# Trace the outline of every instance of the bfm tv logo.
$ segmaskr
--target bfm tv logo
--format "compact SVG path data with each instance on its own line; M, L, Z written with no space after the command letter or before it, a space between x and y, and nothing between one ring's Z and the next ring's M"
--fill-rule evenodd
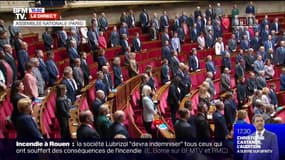
M60 16L58 12L45 12L45 8L13 8L13 12L15 15L15 19L18 20L56 20L60 19Z

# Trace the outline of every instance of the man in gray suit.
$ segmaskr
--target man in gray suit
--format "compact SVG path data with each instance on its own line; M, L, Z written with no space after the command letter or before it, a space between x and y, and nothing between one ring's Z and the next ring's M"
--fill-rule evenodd
M37 81L38 90L39 96L44 96L45 82L38 67L39 67L39 63L40 64L38 59L34 57L35 58L31 58L30 62L31 60L31 62L34 66L32 71L34 76L36 77Z
M220 89L221 87L221 93L227 92L227 91L231 92L232 91L231 86L230 73L229 75L230 71L228 68L225 68L224 71L221 76Z

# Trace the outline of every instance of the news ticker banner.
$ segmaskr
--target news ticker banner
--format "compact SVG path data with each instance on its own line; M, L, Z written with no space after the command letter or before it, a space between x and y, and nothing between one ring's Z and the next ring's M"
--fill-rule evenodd
M231 141L214 141L211 139L206 140L188 139L176 139L171 140L163 139L128 139L124 140L106 139L96 139L88 141L70 140L57 140L29 141L5 139L0 139L0 160L11 159L53 159L57 158L60 159L97 159L128 159L131 157L134 159L146 159L150 160L155 159L168 159L170 155L176 159L202 159L206 158L213 159L222 159L224 158L240 160L246 155L254 154L260 158L264 156L266 160L268 159L268 155L270 155L274 152L270 142L269 148L263 148L264 140L268 138L267 136L259 138L254 137L255 129L253 125L234 125L234 139ZM276 135L279 154L277 159L273 160L285 159L285 135L285 124L276 124L274 125L265 125L265 129L275 134Z
M245 124L236 124L234 127L234 151L236 159L238 159L248 157L253 157L267 159L270 157L275 160L284 160L285 158L285 124L266 124L264 128L265 130L263 134L264 135L258 135L254 126L253 125Z
M78 26L76 27L86 26L86 21L84 20L61 20L61 17L59 12L47 12L46 13L45 8L13 8L13 14L15 15L15 19L13 22L13 26L22 27L59 27L63 26L65 27Z
M228 142L216 141L193 141L187 140L145 139L129 139L123 140L105 139L95 139L90 141L56 140L34 141L6 140L0 141L0 148L4 149L1 153L3 157L15 158L20 160L32 158L37 160L37 157L49 157L47 158L58 157L62 159L71 158L71 159L86 158L97 158L101 159L106 158L112 158L117 156L128 157L149 157L148 160L155 159L161 159L158 157L164 156L166 157L170 155L179 159L182 157L193 157L193 156L213 158L217 157L230 158L233 154Z

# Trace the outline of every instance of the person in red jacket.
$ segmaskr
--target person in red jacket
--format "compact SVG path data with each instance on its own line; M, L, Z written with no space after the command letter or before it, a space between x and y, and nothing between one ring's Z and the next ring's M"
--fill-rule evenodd
M100 31L99 34L98 43L99 41L99 48L106 49L107 47L107 43L102 31Z
M226 15L225 14L222 18L222 31L225 32L229 32L230 22L230 20L228 16Z

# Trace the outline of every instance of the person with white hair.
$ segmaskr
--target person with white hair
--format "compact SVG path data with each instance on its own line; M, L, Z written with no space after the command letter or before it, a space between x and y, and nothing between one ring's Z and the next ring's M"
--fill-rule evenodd
M142 96L143 112L143 118L144 126L147 132L151 134L152 132L151 125L152 127L152 122L154 119L154 115L155 115L157 111L156 112L155 106L151 98L151 95L152 91L150 86L146 85L144 85L142 89Z
M40 73L38 66L39 68L39 60L36 58L34 57L30 59L30 61L33 65L32 72L37 81L38 92L39 96L43 96L44 94L45 82L42 76L41 71Z
M254 71L257 73L261 72L259 71L264 71L265 69L264 64L262 60L262 56L260 55L258 55L256 60L254 62Z
M220 3L217 3L217 6L214 10L215 16L222 17L224 14L223 8L222 8Z
M215 44L215 54L217 55L221 55L221 54L224 50L224 45L222 37L218 37L217 42Z

